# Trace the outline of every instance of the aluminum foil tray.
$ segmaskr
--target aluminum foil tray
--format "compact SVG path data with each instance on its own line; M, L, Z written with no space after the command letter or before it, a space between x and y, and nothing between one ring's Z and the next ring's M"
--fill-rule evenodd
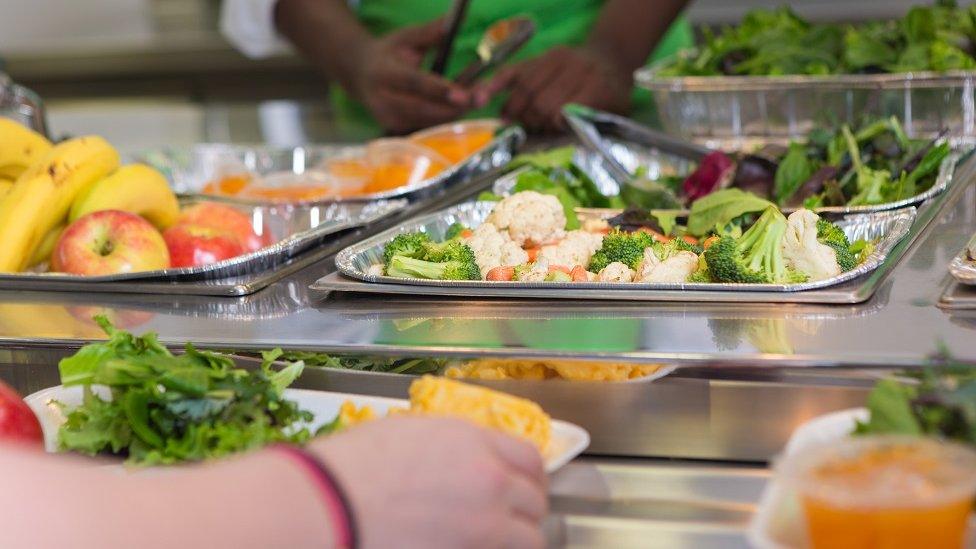
M928 72L893 74L808 76L749 76L663 77L658 74L660 63L635 71L635 84L652 92L663 128L669 133L689 137L697 141L758 136L781 140L801 135L820 124L828 122L853 122L865 115L875 117L896 116L902 120L909 135L922 137L935 135L947 127L952 140L972 143L976 138L976 102L974 98L976 71Z
M277 241L273 244L251 253L200 267L177 268L99 276L84 276L59 273L39 273L27 272L11 274L0 273L0 284L15 281L19 283L32 281L45 283L60 282L92 289L105 282L184 282L204 280L209 281L253 274L274 269L302 253L320 244L331 235L344 230L367 225L402 210L408 203L404 198L363 204L351 204L339 203L321 206L259 205L235 204L237 208L250 215L253 225L269 232ZM185 198L182 202L186 205L202 199L198 198Z
M283 171L300 174L329 158L341 158L361 154L366 148L362 145L323 145L283 148L255 145L213 144L168 148L133 154L131 160L150 164L164 173L177 193L188 195L199 195L207 183L219 178L230 167L242 167L251 173L264 174ZM477 176L509 163L516 149L525 141L525 132L520 127L510 126L502 129L489 144L466 160L447 169L435 176L412 185L381 192L348 197L302 202L304 206L323 205L338 202L366 202L395 198L419 198L427 193ZM262 204L259 200L242 199L234 197L235 202ZM230 200L226 197L206 196L211 200Z
M711 149L727 151L753 150L773 141L759 137L743 137L709 141L706 147L683 141L643 126L624 117L585 108L572 107L564 110L567 121L586 149L578 155L581 168L587 171L606 195L619 194L620 183L625 182L639 168L644 168L651 179L665 175L683 175L691 172L696 162ZM944 191L952 181L956 166L961 156L960 151L955 151L942 162L936 180L930 188L916 196L895 202L861 206L837 206L818 208L817 212L835 214L865 213L903 208L921 203ZM510 176L510 181L496 185L496 191L510 190L515 178Z
M965 247L949 264L949 271L959 283L971 286L976 286L976 235L973 235Z
M470 202L423 217L397 228L386 231L343 250L336 256L336 266L342 275L370 283L444 289L443 295L458 295L483 296L486 289L491 289L492 296L517 297L530 297L521 292L527 289L560 290L549 297L567 299L616 299L614 292L626 292L629 296L643 291L694 292L706 301L709 292L749 293L753 294L788 293L827 288L853 280L878 268L885 260L889 251L908 234L917 212L912 208L895 211L849 216L837 223L851 239L880 239L874 252L857 268L830 279L796 284L673 283L525 282L449 281L389 277L371 273L371 267L381 263L384 245L401 232L426 231L434 240L443 239L451 223L459 222L469 227L476 227L481 224L495 206L495 202ZM428 294L438 294L438 291L424 291Z

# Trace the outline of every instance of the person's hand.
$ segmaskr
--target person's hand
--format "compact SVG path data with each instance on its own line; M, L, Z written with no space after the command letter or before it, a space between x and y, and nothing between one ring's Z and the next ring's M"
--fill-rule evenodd
M547 480L539 452L527 442L459 420L438 418L392 417L361 425L348 431L313 442L311 448L326 461L351 500L360 538L365 548L406 547L511 547L540 548L545 545L540 523L547 512Z
M484 106L494 95L507 90L510 94L503 110L503 116L519 122L532 131L555 131L564 129L564 120L560 112L563 105L573 102L612 112L623 113L629 108L632 78L630 73L617 67L616 63L608 56L584 47L574 48L560 46L553 49L538 57L501 68L492 78L477 88L474 93L474 101L477 106Z
M350 79L351 92L363 102L383 128L392 133L404 133L457 119L472 105L469 91L439 76L420 68L424 55L429 49L439 43L444 33L442 20L436 20L423 25L404 28L369 42L361 51L357 69Z

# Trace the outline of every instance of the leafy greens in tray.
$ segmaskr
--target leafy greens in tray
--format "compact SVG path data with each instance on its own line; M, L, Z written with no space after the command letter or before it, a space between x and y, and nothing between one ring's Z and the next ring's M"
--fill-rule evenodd
M737 27L726 27L717 32L705 31L703 43L696 49L681 53L662 67L658 74L663 77L684 76L757 76L895 73L976 69L976 5L960 8L955 1L940 0L933 6L915 6L898 21L879 21L850 25L810 23L785 6L778 9L759 9L749 12Z
M283 397L284 389L301 374L305 364L297 361L278 371L272 371L271 362L280 357L280 351L266 352L262 366L254 372L238 368L229 356L218 353L201 351L188 344L184 354L174 355L151 332L139 337L113 327L105 317L96 317L109 336L107 341L85 345L76 354L59 362L62 385L83 386L83 405L66 411L66 421L59 430L58 441L62 449L91 455L106 454L126 457L129 463L145 465L198 461L257 448L276 442L302 443L312 437L306 426L313 419L311 414ZM111 391L111 399L103 398L93 390L93 386L105 386Z

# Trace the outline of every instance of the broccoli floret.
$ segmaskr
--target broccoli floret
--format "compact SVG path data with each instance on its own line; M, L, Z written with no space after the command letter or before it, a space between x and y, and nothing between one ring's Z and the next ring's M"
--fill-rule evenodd
M475 262L475 255L472 249L465 242L458 240L450 240L442 243L438 243L428 242L424 247L424 253L421 258L428 261L437 262L455 261L466 262Z
M703 251L702 247L691 244L680 238L674 238L666 243L654 242L653 245L655 253L659 260L663 261L675 255L681 251L688 251L700 255Z
M475 262L456 261L434 262L398 255L392 257L386 271L387 276L406 278L418 278L440 280L480 280L480 270Z
M687 283L712 283L712 278L710 273L707 268L700 268L690 275L687 279Z
M708 249L704 253L707 265L713 279L719 282L746 283L779 283L789 281L790 276L786 269L782 253L781 242L787 226L787 220L777 208L769 207L762 215L739 239L724 235Z
M415 258L422 258L426 252L426 246L431 243L431 239L426 233L418 232L404 233L396 235L384 249L384 264L388 269L391 259L395 256L401 256Z
M834 249L837 262L842 271L845 272L852 270L860 263L857 252L851 250L851 245L848 238L842 229L836 225L820 217L817 222L817 237L818 241Z
M445 238L448 240L459 238L463 232L468 229L463 224L459 222L455 222L448 228L445 234Z
M526 274L527 273L532 270L535 265L534 261L524 264L518 265L514 267L513 280L519 281L523 279Z
M826 220L821 217L817 221L817 236L818 240L825 244L834 243L848 247L850 246L849 239L841 228L831 222Z
M653 236L645 232L641 231L630 233L618 230L613 230L603 238L602 246L592 257L588 268L589 272L599 272L609 264L615 262L621 262L636 270L643 259L644 250L655 243Z

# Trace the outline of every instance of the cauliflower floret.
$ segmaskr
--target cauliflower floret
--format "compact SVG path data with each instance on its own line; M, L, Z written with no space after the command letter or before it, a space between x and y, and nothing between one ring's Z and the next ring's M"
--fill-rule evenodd
M472 231L472 236L465 241L475 254L475 258L481 272L482 278L485 278L490 270L499 266L514 266L528 262L528 254L508 237L508 233L501 232L493 225L489 223L484 223Z
M567 233L565 238L557 244L542 247L538 257L547 260L550 265L561 265L571 268L577 265L587 266L593 254L602 247L603 236L576 229Z
M782 240L782 252L786 266L809 275L811 281L826 279L840 274L841 270L836 258L836 252L830 247L817 241L817 222L819 217L810 210L800 209L791 214L788 218L788 225Z
M597 278L601 282L632 282L636 273L625 264L620 262L612 262L599 272Z
M544 282L549 272L549 265L547 261L543 260L538 260L527 269L516 269L515 276L515 280L522 282Z
M384 276L384 266L381 262L380 264L374 264L369 267L367 271L367 275L372 276Z
M546 195L533 191L524 191L505 198L496 205L486 221L502 231L506 231L513 241L520 246L533 245L537 246L560 239L565 235L566 217L561 203L554 196Z
M644 259L641 264L635 279L636 282L653 283L674 283L685 282L689 276L698 269L699 259L695 253L688 251L680 251L663 261L659 260L650 247L645 252Z

